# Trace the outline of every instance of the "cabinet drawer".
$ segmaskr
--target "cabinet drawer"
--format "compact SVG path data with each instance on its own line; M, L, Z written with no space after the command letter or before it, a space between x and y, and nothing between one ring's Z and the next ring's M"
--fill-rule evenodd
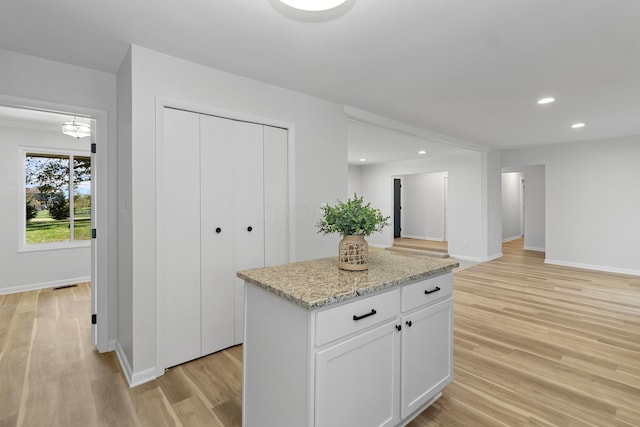
M402 289L402 311L405 312L423 305L429 304L433 302L452 295L453 281L453 273L447 273L442 275L434 277L406 286Z
M316 346L320 346L324 344L339 338L365 329L371 326L399 315L400 311L400 289L394 289L394 290L355 301L333 308L318 312L316 315Z

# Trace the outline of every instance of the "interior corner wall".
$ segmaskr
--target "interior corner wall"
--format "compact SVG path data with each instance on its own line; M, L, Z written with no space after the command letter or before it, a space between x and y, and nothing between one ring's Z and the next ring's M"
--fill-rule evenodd
M361 181L362 185L362 195L385 215L393 215L393 176L447 171L449 187L448 202L448 243L451 256L472 261L483 261L486 257L486 241L483 241L482 184L483 179L482 152L469 151L454 155L400 162L392 162L362 167ZM371 235L367 239L371 245L384 247L393 245L393 230L388 226L382 233Z
M546 262L593 269L640 275L640 220L640 202L637 186L640 181L640 169L637 165L640 158L640 135L604 140L562 144L533 148L502 151L502 166L545 165L545 192L546 196L545 235Z
M21 170L25 160L21 156L20 147L84 151L89 154L89 144L86 140L78 141L57 131L22 128L0 123L0 200L4 201L0 206L0 239L3 243L0 247L0 294L26 291L36 289L67 285L90 280L91 272L91 246L69 248L19 252L18 245L22 235L20 214L24 216L24 177Z
M501 155L499 150L493 150L483 153L486 158L486 170L485 174L486 182L486 195L485 202L486 220L482 222L486 224L486 232L487 250L485 259L490 260L498 258L502 256L502 240L501 235L502 225L501 202L502 195L501 182Z
M143 375L155 371L156 349L156 299L155 218L154 214L156 185L155 168L156 134L156 103L159 97L203 106L292 124L294 158L290 182L294 184L293 229L294 247L291 252L295 261L334 255L338 239L319 235L314 224L319 220L321 203L344 198L347 193L348 178L347 161L347 128L342 106L303 94L213 69L136 46L131 46L131 137L130 152L122 154L131 158L129 163L123 159L120 165L130 169L121 173L131 174L131 205L119 207L131 222L131 246L132 324L132 375Z
M117 76L118 139L117 161L118 165L117 193L118 223L117 229L118 235L117 243L118 269L118 331L117 352L126 374L130 378L133 362L133 252L133 232L131 216L132 202L132 83L131 55L130 49L123 60Z
M108 184L104 185L108 190L106 195L99 195L107 201L108 218L99 219L101 224L105 224L104 240L107 253L107 265L100 268L106 269L104 275L108 289L108 298L110 302L116 299L116 278L117 272L115 230L116 204L116 119L116 82L115 75L0 49L0 96L4 99L13 97L31 100L22 105L31 106L52 104L106 111L108 116L106 126L108 138L105 144L100 146L100 153L108 159L100 163L107 165ZM116 304L108 303L108 341L115 341L117 327Z

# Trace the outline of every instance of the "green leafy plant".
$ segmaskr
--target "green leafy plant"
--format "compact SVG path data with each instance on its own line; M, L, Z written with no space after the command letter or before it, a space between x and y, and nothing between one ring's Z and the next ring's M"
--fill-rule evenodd
M349 199L345 202L340 201L334 206L327 204L322 207L323 217L316 225L320 233L327 234L338 233L342 235L361 235L368 236L376 232L381 232L383 228L389 225L389 216L384 217L379 209L372 208L370 203L364 204L363 197L359 197L354 192L354 199Z

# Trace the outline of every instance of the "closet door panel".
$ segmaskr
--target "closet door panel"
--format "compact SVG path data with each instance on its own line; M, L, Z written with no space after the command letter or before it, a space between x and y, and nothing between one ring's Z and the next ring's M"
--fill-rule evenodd
M245 122L234 122L235 126L233 146L235 151L234 161L235 167L235 173L233 182L234 192L235 237L234 255L236 271L264 266L264 212L263 183L263 130L264 126ZM244 281L234 276L236 293L235 304L235 340L238 344L243 341L244 329Z
M201 265L202 351L204 355L232 346L235 342L235 330L234 323L235 313L234 224L234 210L233 179L235 166L233 141L234 122L230 120L206 115L202 115L200 125L200 159L201 181L200 187L202 240L201 245Z
M288 190L288 134L286 129L264 126L264 212L265 234L265 266L270 266L288 263Z
M200 258L198 254L200 247L200 192L199 151L199 118L197 114L165 108L164 113L164 138L157 147L158 157L157 209L155 213L157 220L158 284L164 291L165 367L169 367L201 356L200 277ZM149 208L149 215L154 215L153 211Z

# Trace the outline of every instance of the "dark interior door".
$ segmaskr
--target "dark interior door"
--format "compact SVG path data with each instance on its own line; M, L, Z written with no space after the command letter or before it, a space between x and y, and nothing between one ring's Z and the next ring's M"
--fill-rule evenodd
M393 217L394 225L394 238L401 237L401 179L394 178L394 213Z

